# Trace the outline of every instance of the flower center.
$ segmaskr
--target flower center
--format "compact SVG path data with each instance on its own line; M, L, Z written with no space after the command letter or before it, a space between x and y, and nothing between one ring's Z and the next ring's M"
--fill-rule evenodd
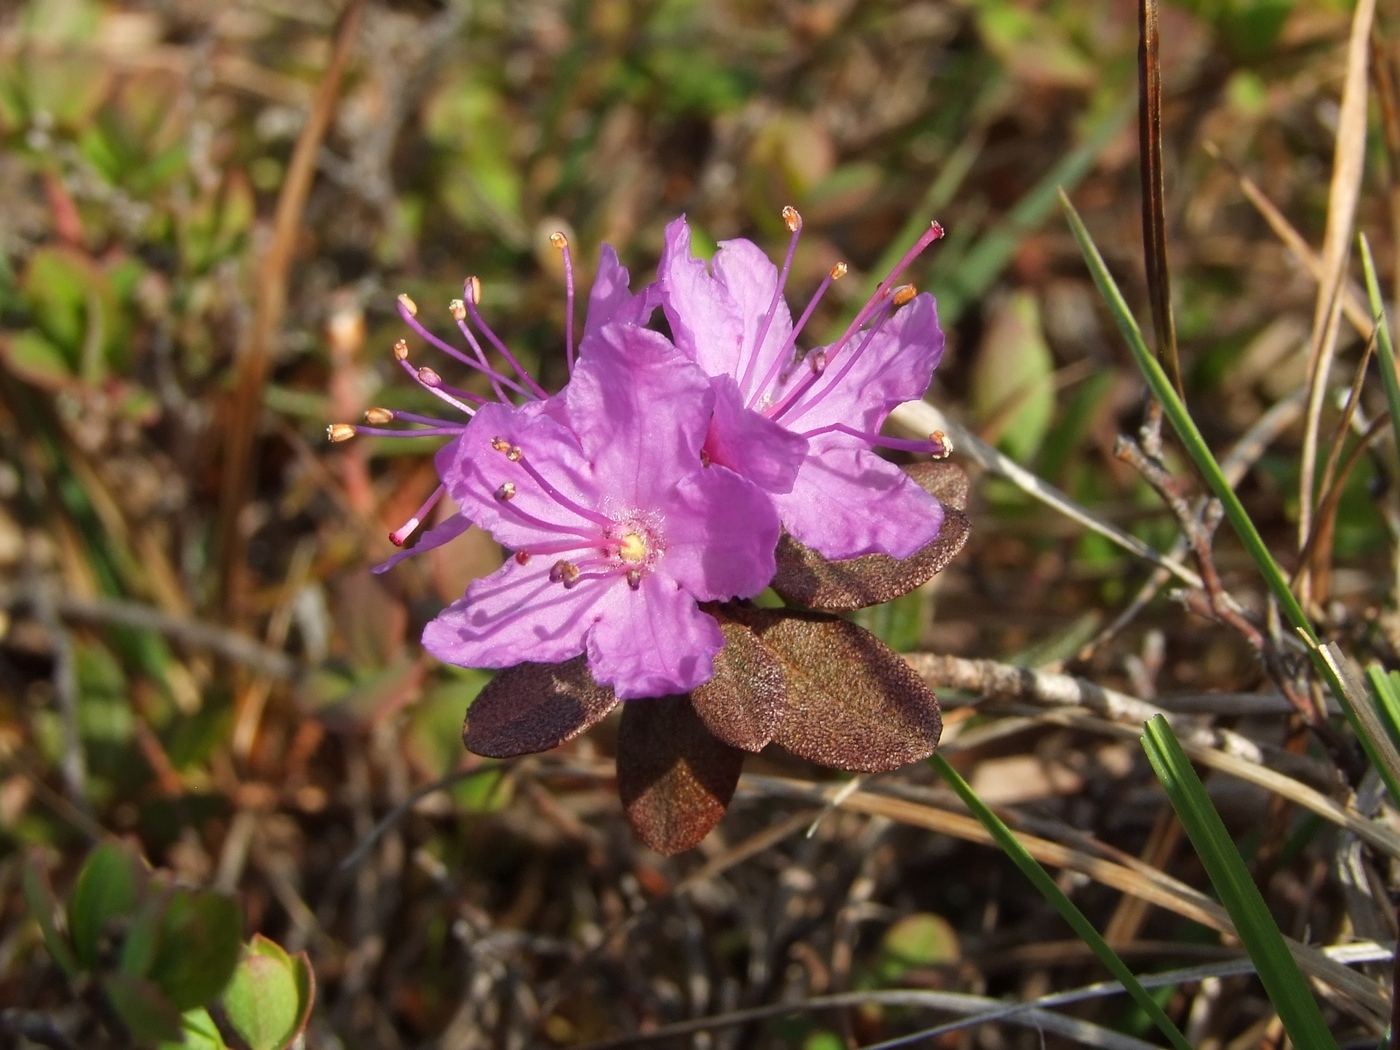
M646 561L649 552L647 543L644 537L636 532L629 532L622 539L618 549L618 556L625 562L636 564Z

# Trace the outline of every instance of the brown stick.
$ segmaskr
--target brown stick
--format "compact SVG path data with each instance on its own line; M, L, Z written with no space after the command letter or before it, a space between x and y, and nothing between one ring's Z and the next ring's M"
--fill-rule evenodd
M337 27L332 55L307 120L299 136L277 202L271 240L259 267L255 316L240 351L234 398L228 418L220 507L219 540L220 585L227 609L236 620L239 613L239 575L244 551L237 520L253 486L254 476L253 451L260 405L270 366L272 349L286 309L287 280L301 219L315 170L316 156L328 129L365 3L361 0L349 0Z

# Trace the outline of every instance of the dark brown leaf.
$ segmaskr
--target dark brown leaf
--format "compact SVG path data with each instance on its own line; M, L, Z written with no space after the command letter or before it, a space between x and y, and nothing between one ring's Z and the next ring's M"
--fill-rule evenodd
M720 625L726 639L725 646L715 660L715 677L690 693L692 705L711 733L725 743L749 752L759 752L772 739L787 705L782 665L746 626L724 619L721 613Z
M776 552L777 570L772 586L785 601L824 611L846 611L886 602L912 591L943 569L962 548L969 534L969 522L964 512L945 505L945 519L937 537L910 557L900 560L881 554L874 554L838 561L830 561L784 532Z
M617 770L619 793L629 822L641 840L660 853L672 855L697 845L722 817L732 797L742 768L744 753L723 742L710 733L686 696L671 696L658 698L631 700L625 703L619 732Z
M879 553L832 562L784 532L776 552L777 570L772 587L786 601L819 610L838 612L884 603L912 591L945 567L964 546L971 526L965 514L969 489L968 477L960 467L945 461L925 461L904 467L909 476L944 505L945 520L936 539L902 561Z
M941 718L934 694L904 660L865 629L838 618L816 613L736 607L726 607L726 612L752 628L760 639L784 664L788 693L787 711L774 741L795 754L822 765L850 771L871 772L890 770L925 758L934 751L941 733Z
M499 672L468 708L462 739L468 750L485 757L506 758L548 750L570 740L601 720L618 703L611 689L596 685L587 669L583 655L559 664L523 663Z

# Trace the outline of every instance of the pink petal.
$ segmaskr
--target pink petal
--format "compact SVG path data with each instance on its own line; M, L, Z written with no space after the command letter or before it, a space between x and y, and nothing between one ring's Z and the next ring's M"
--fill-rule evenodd
M471 583L464 598L449 606L423 630L423 646L442 661L466 667L503 668L527 661L542 663L560 663L584 651L586 636L598 619L611 586L578 586L569 590L549 579L550 559L536 558L523 567L512 559L493 575Z
M745 407L737 384L729 375L712 378L715 395L714 413L710 422L704 449L711 462L727 467L769 492L780 493L790 492L808 449L807 439Z
M739 381L746 400L753 400L759 392L758 386L777 357L791 352L788 342L792 329L792 316L781 295L773 302L779 270L760 248L748 240L737 239L722 242L713 262L714 274L732 301L742 323L742 330L739 356L730 372ZM773 315L760 348L758 340L771 306Z
M710 376L741 374L741 356L746 325L737 305L724 285L712 276L706 263L691 256L689 230L683 215L667 225L661 258L658 265L658 282L663 306L677 348L697 363Z
M882 552L898 559L907 557L937 537L943 518L943 506L893 464L862 448L849 447L854 440L846 437L844 446L833 442L807 458L791 493L773 497L783 524L795 538L830 559L843 559Z
M665 551L658 566L658 575L664 575L702 602L751 597L763 591L776 572L775 550L780 533L779 517L769 496L727 468L714 466L687 476L677 485L665 512L664 535Z
M626 323L640 326L648 322L657 302L654 285L649 285L636 295L630 292L630 276L627 269L621 265L615 248L605 243L601 248L598 270L591 289L581 345L590 342L604 326L613 323Z
M609 586L599 608L601 614L587 641L589 669L597 683L611 686L620 699L650 698L687 692L713 677L713 659L725 642L716 621L698 608L695 600L664 575L656 572L644 578L636 591L625 585Z

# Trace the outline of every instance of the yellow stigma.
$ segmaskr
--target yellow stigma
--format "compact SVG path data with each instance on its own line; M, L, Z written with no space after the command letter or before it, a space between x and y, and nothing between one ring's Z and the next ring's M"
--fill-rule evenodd
M628 533L622 539L619 546L618 556L625 562L634 563L640 563L645 560L648 552L645 540L638 533Z

